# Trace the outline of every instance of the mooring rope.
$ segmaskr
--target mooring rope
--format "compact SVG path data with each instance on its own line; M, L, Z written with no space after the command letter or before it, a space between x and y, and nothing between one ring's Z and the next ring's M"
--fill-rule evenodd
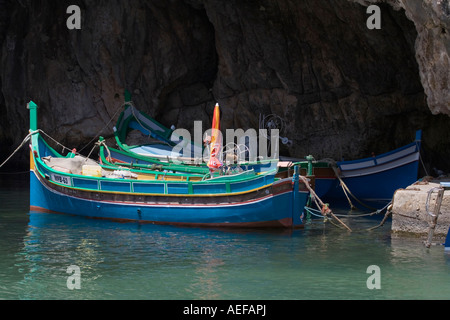
M315 209L307 206L305 206L304 209L310 213L312 215L319 218L326 218L326 216L323 216L323 215L320 210Z
M333 166L332 167L333 171L334 171L336 176L340 182L342 188L349 202L352 209L354 209L356 208L351 202L348 196L347 197L347 192L360 204L365 207L371 209L376 209L366 204L365 204L361 201L353 194L345 183L340 176L338 170L337 172L337 167Z
M416 147L418 148L419 152L419 158L426 175L427 176L429 175L423 160L421 149L419 146L419 142L417 140L416 143Z
M20 144L12 153L1 165L0 163L0 168L6 164L20 149L30 138L33 134L40 132L59 146L61 146L63 149L74 153L74 154L82 156L81 154L74 149L69 148L65 146L41 129L37 129L37 130L30 132L23 140ZM109 150L105 144L105 146L107 150L109 154ZM94 147L98 145L97 143Z
M21 143L13 152L1 165L0 163L0 168L10 160L20 149L30 138L32 135L33 134L39 131L40 130L36 130L36 131L31 132L25 137Z
M374 208L364 203L355 196L348 187L343 180L340 175L338 171L338 167L336 161L332 159L328 158L324 158L326 159L322 159L319 161L326 162L331 166L331 167L336 177L339 181L343 191L349 203L351 210L356 209L356 208L351 201L348 195L349 195L353 198L360 204L365 207L372 210L376 210L376 208Z
M95 140L99 138L98 137L103 130L109 126L112 121L116 116L121 109L126 105L130 103L129 102L125 102L125 103L119 105L113 115L108 122L102 129L98 131L94 137L78 152L81 152L89 145Z
M389 207L392 203L392 200L382 208L369 213L356 215L344 215L334 214L327 204L324 203L317 195L310 185L306 177L300 175L300 177L310 192L314 201L316 205L320 210L314 209L307 206L304 207L305 210L312 215L318 217L322 217L327 221L338 227L340 226L335 224L330 220L326 218L328 214L329 214L348 230L354 231L338 218L338 216L343 217L359 217L372 216L380 213L386 210L386 213L383 219L379 225L374 227L358 230L359 231L373 230L383 225L391 213ZM315 213L321 213L319 214Z
M22 142L4 162L0 164L0 168L10 160L30 138L32 134L39 132L43 134L59 146L68 151L74 151L74 149L69 148L65 146L45 132L41 129L37 129L36 131L31 132L26 136ZM125 105L129 104L133 107L131 102L126 102L119 105L115 112L106 125L100 130L97 133L82 149L74 153L78 155L89 145L95 140L98 139L99 134L109 125L119 112ZM88 158L95 147L100 144L96 143L90 152ZM109 154L110 154L109 150L105 144L103 144L106 148Z
M346 217L359 217L372 216L378 214L379 214L388 208L392 203L392 201L388 202L383 208L379 209L376 210L368 213L360 214L342 215L336 214L337 216Z
M333 225L337 227L342 227L340 226L335 224L325 216L324 216L320 210L314 209L307 206L303 208L309 213L314 216L318 218L324 218L324 222L329 222L333 224ZM392 213L392 211L391 210L387 210L381 222L376 226L368 228L358 229L352 229L352 232L356 232L369 231L376 229L383 226L387 219ZM367 214L355 215L340 215L336 214L336 216L347 217L351 218L369 216L373 215L376 213L380 213L384 210L387 209L391 202L389 204L382 209Z
M325 216L329 214L347 229L347 230L352 231L349 227L336 216L334 214L327 204L323 203L323 202L317 195L310 185L306 177L299 175L299 177L304 183L310 192L312 194L317 206L321 209L322 214ZM319 202L321 206L319 207L316 200Z
M41 133L51 140L57 145L62 147L63 150L66 150L70 152L74 151L73 147L72 149L65 146L55 139L41 129L36 130L36 131ZM80 153L76 152L74 153L78 154Z

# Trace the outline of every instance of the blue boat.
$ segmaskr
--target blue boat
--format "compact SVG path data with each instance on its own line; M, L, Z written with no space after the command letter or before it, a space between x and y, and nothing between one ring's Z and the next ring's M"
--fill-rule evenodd
M338 175L340 179L335 179L331 185L325 187L327 191L324 192L323 198L329 201L334 201L346 199L341 181L343 182L348 189L348 196L352 195L361 202L377 208L383 207L391 201L396 190L401 188L405 188L418 180L418 170L420 158L420 151L422 131L418 129L414 142L389 152L377 156L351 161L345 161L337 162ZM316 181L316 189L322 186Z
M446 239L444 244L445 248L445 251L450 253L450 227L449 225L449 229L447 233ZM450 190L450 182L441 182L440 184L444 189L445 190Z
M445 251L446 251L450 252L450 226L446 237L445 246Z
M92 160L70 153L66 156L62 156L47 144L43 138L37 124L37 105L31 101L28 105L30 112L30 209L39 211L64 213L94 218L188 226L215 227L243 227L247 228L270 227L295 228L303 226L303 209L307 202L309 194L308 188L299 177L297 166L293 178L275 179L276 169L260 173L250 170L233 175L213 176L206 179L200 175L183 175L175 173L146 170L125 170L106 165L100 165Z
M396 190L401 188L405 188L417 181L420 156L420 151L422 131L418 129L414 142L389 152L376 156L357 160L336 162L331 160L313 161L299 161L291 160L292 165L301 165L301 175L314 176L314 190L318 197L324 201L337 206L347 205L351 201L353 205L362 209L373 208L379 209L384 207L391 201Z

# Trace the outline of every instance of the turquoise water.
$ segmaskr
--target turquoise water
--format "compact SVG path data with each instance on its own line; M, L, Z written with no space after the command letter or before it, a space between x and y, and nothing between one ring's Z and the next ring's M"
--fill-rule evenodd
M0 175L0 299L63 299L162 299L167 300L184 299L195 300L212 299L231 300L376 299L450 299L450 257L441 245L425 248L421 238L391 236L389 223L370 232L367 228L378 225L381 218L352 218L343 220L355 231L350 233L318 218L302 229L289 232L244 230L232 231L120 223L82 218L61 214L48 214L29 211L27 175L23 180L15 182L9 178ZM372 265L379 266L379 289L369 289L366 282L373 274L366 270ZM78 267L80 289L69 289L68 279L74 275L66 270L73 265Z

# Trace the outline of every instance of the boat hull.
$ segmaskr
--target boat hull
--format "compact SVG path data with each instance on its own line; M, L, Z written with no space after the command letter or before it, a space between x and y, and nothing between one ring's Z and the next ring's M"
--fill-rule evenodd
M391 201L394 194L397 189L404 188L412 184L417 181L418 164L418 160L398 166L394 168L383 171L361 175L342 177L342 180L352 193L349 197L353 196L364 203L376 208L381 208ZM316 187L319 190L318 193L323 193L322 200L337 203L338 201L343 203L347 201L342 187L338 179L334 179L332 185L325 187L326 191L320 192L321 184L320 179L316 179ZM324 182L329 183L329 179L324 179ZM358 203L353 204L358 205Z
M446 239L444 244L445 250L446 251L450 253L450 226L449 229L447 233Z
M217 227L280 227L284 228L295 227L302 227L302 212L308 196L308 192L299 190L293 200L294 194L291 181L280 182L252 192L233 197L228 196L216 197L207 196L203 197L192 197L150 196L127 194L107 193L72 189L56 185L41 176L33 170L30 170L30 206L32 210L64 213L94 218L124 221L136 221L148 223L190 226ZM294 213L296 202L298 210Z
M94 218L145 222L163 224L219 227L301 227L303 213L309 194L307 187L300 179L297 165L293 178L275 179L276 169L257 174L252 170L210 177L191 175L184 175L172 172L147 170L124 170L115 166L100 165L88 158L79 156L72 152L63 156L48 145L42 138L37 123L37 105L31 100L27 107L30 111L30 209L37 210L64 213Z
M318 167L313 168L313 173L315 184L315 193L324 201L329 202L336 206L343 204L348 204L347 195L351 200L354 205L362 207L382 208L390 202L396 190L407 187L417 181L420 157L420 152L421 130L416 133L416 141L410 144L387 153L381 155L363 159L351 161L344 161L335 163L329 163L328 167L324 167L323 163ZM346 185L346 193L345 194L341 181Z

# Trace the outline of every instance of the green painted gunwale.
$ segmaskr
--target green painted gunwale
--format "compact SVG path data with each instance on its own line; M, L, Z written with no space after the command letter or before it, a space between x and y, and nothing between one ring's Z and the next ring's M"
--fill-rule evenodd
M231 190L231 184L248 181L254 179L258 179L261 175L257 175L251 172L245 172L241 174L229 176L222 176L200 181L191 181L187 180L183 181L147 180L125 179L119 179L104 177L94 177L62 172L54 169L48 166L41 160L38 145L35 150L37 151L37 156L33 157L36 163L35 168L41 176L45 178L46 174L42 169L43 167L48 172L72 178L76 178L95 181L120 182L125 182L130 183L130 190L133 190L133 183L141 184L146 183L163 184L165 185L164 190L167 190L167 184L174 185L188 185L188 194L182 193L178 194L174 193L154 193L154 194L167 196L174 195L185 196L189 195L208 196L223 196L229 194L243 193L241 192L228 192L213 194L201 193L203 194L196 194L192 192L193 185L210 185L219 183L225 185L226 190ZM33 138L35 143L42 143L56 156L62 158L70 158L75 156L75 154L70 153L65 157L61 155L50 146L46 142L39 133L34 133ZM112 193L110 192L137 194L132 191L127 192L111 191L107 191L99 189L77 187L72 185L70 186L51 180L52 183L67 188L88 191L105 192ZM186 175L171 173L156 172L149 170L130 170L131 172L148 174L150 173L163 175L184 176L188 177L193 175ZM109 170L113 170L124 169L116 166L98 164L104 169ZM262 175L273 175L276 173L276 168Z

